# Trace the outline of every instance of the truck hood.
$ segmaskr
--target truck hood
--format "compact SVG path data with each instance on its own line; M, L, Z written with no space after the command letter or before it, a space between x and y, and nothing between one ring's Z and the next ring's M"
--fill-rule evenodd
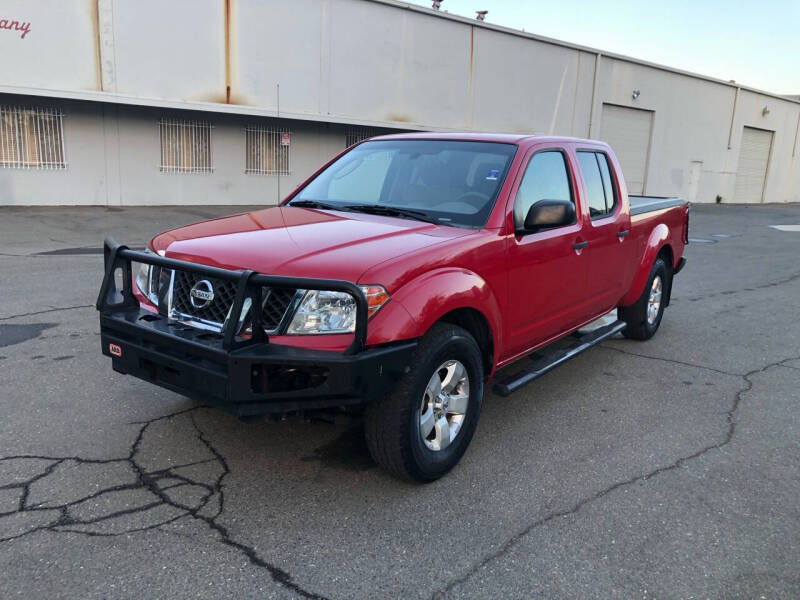
M475 233L471 230L440 226L411 220L348 212L323 210L284 206L266 209L197 223L164 232L152 238L151 249L164 253L167 257L230 269L247 269L266 274L337 279L357 282L365 271L383 262L405 254L414 254L430 246Z

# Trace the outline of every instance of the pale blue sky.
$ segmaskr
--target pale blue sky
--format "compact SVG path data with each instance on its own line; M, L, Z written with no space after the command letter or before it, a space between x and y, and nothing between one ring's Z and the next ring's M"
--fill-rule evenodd
M726 80L734 79L741 84L780 94L800 94L800 0L695 0L612 0L443 0L442 9L461 16L474 17L476 10L488 10L487 22L592 47ZM432 2L425 0L410 0L415 4L430 7Z

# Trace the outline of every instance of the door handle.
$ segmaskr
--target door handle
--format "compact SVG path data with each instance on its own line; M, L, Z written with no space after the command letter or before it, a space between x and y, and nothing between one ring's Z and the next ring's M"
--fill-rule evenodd
M617 233L617 237L621 239L622 238L626 237L629 233L629 230L622 230Z
M573 249L578 250L585 248L588 244L588 241L584 241L580 242L577 242L572 244Z

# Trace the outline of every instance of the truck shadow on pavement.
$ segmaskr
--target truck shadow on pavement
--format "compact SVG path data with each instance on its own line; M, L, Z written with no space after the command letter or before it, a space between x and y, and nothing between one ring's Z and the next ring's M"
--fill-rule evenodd
M312 455L303 457L299 460L310 463L315 461L324 467L333 467L356 472L365 471L377 467L369 452L364 434L363 423L358 423L350 427L333 440L314 449Z

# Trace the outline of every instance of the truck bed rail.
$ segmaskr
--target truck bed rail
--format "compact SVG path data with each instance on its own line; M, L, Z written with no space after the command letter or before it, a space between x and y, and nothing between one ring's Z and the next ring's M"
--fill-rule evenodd
M645 196L641 195L629 195L630 211L630 216L656 211L687 204L687 200L677 197Z

